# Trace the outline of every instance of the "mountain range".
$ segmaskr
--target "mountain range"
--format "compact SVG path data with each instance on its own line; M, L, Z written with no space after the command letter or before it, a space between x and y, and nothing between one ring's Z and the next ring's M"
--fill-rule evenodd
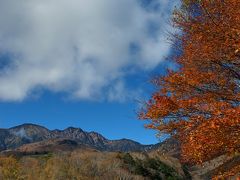
M120 151L124 152L133 151L146 151L160 146L160 144L152 145L143 145L139 143L132 140L127 139L113 140L109 140L100 134L96 132L87 132L79 128L70 127L63 130L50 130L42 126L37 125L33 124L25 124L7 129L0 129L0 151L13 150L23 150L27 151L27 149L45 149L51 150L51 148L56 149L62 149L60 148L68 149L72 149L82 147L86 147L102 151Z

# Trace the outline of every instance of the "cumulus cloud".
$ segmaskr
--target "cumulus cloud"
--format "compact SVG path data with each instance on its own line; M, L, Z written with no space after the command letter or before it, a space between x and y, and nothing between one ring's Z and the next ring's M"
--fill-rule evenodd
M175 4L167 0L153 0L152 3L145 3L139 0L33 0L0 0L0 96L0 100L11 101L19 101L25 99L39 88L56 92L66 92L72 97L80 99L89 99L101 97L102 91L108 92L105 98L112 100L122 98L126 89L123 79L128 73L127 68L137 68L143 70L149 70L155 67L162 61L164 56L168 53L170 46L166 41L166 31L171 30L167 21ZM115 82L116 88L113 88Z

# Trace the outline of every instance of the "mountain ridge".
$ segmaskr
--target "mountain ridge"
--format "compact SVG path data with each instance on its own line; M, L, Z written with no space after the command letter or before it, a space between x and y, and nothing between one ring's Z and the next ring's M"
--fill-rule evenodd
M123 152L132 151L144 151L150 149L155 146L157 146L153 144L149 145L144 145L136 141L124 138L116 140L109 140L99 133L93 131L89 132L84 131L80 128L73 127L69 127L62 130L57 129L51 130L43 126L29 123L23 124L6 129L0 129L0 151L4 151L6 150L19 148L21 146L28 144L51 140L56 139L63 139L75 141L76 143L88 146L95 149L102 151L125 151Z

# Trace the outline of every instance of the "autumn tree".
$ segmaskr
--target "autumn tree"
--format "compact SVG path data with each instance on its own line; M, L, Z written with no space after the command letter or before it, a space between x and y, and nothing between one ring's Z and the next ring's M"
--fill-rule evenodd
M175 54L173 58L179 65L179 71L169 71L166 76L154 78L153 82L156 86L157 90L152 96L140 114L140 118L150 120L146 127L155 129L162 133L169 134L178 138L181 144L182 161L192 164L201 163L210 160L219 155L224 154L235 154L240 152L240 5L239 0L184 0L181 8L177 9L173 15L173 25L180 30L177 34L173 35Z

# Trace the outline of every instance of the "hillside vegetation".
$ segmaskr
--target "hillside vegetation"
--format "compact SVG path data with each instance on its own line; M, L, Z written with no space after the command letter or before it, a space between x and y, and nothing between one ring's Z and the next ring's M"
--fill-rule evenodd
M187 179L181 168L172 167L163 162L157 157L152 157L143 153L136 153L100 152L93 150L77 150L79 151L56 153L51 153L39 155L31 155L18 157L16 156L0 156L0 179L5 179L34 180L43 180L48 179L61 180L74 179L78 180L99 179L130 179L136 180L149 179L168 179L170 180Z

